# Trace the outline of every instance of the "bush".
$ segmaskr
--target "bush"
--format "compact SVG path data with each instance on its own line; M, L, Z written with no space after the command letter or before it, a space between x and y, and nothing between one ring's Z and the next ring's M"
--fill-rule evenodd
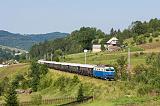
M146 43L146 39L143 35L139 35L141 36L138 36L134 39L137 45L144 44Z
M150 35L151 34L147 33L143 35L146 37L150 37Z
M158 37L159 36L159 32L154 32L152 36L154 37Z
M52 79L50 77L46 76L42 78L41 78L40 82L38 86L38 90L42 90L48 87L52 84Z
M81 83L78 90L77 101L81 102L82 100L83 102L84 96L83 85Z
M140 82L147 83L148 81L147 75L148 73L146 66L145 66L142 64L138 65L136 65L133 69L132 71L135 73L134 77L136 82Z
M153 37L149 38L149 43L152 43L153 42L153 38L151 38Z
M139 55L139 53L137 52L133 54L135 55L133 56L138 57Z
M154 79L150 80L149 84L151 84L154 88L158 88L160 91L160 76L155 77Z
M72 80L73 84L76 84L80 82L80 81L77 75L74 75L73 79Z
M144 52L140 52L140 55L144 55Z
M60 61L59 56L58 58L57 56L53 58L54 61L59 62Z
M152 54L147 55L146 59L146 63L149 64L151 64L155 58L156 54L154 53L150 53Z
M157 42L159 42L159 39L154 40Z
M66 80L65 82L66 78L64 76L60 76L54 83L54 86L58 88L59 88L60 91L63 91L65 87L65 84Z

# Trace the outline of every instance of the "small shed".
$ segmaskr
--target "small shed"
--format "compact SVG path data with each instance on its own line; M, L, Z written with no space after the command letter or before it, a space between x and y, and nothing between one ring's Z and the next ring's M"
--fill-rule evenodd
M97 44L93 44L92 51L93 52L100 52L101 50L101 45Z

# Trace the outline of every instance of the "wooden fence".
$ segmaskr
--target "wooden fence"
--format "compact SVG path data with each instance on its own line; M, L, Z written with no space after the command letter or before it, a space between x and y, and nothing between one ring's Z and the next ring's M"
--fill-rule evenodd
M53 104L61 106L75 103L79 103L78 102L76 97L66 97L62 98L58 98L50 99L46 99L42 100L41 104L50 105L48 104ZM20 104L18 105L23 106L31 106L35 104L31 101L23 101L25 102L20 102ZM90 97L86 97L85 96L84 101L90 99L94 98L91 96ZM0 106L5 106L5 104L3 103L1 103ZM62 104L62 103L66 103L67 104ZM63 105L60 105L61 104Z

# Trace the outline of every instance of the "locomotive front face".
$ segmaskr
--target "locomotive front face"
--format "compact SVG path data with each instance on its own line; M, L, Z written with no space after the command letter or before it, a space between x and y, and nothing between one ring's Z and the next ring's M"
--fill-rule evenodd
M115 75L115 69L112 67L106 67L105 70L104 74L103 74L105 79L114 79Z

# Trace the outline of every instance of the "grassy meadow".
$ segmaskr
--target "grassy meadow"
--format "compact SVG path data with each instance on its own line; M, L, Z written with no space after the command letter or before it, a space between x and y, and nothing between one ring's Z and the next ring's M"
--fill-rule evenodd
M110 64L114 65L115 64L118 57L122 56L126 56L126 57L128 56L127 52L117 52L109 53L105 52L97 53L88 52L86 57L87 61L87 64ZM80 63L84 64L85 62L85 57L84 53L80 53L78 54L74 54L65 56L65 60L63 59L60 60L62 61L74 63ZM145 63L145 58L147 54L145 53L144 55L143 53L140 55L136 56L136 54L140 54L140 52L136 52L132 53L131 51L131 65L132 67L138 64L142 64Z

